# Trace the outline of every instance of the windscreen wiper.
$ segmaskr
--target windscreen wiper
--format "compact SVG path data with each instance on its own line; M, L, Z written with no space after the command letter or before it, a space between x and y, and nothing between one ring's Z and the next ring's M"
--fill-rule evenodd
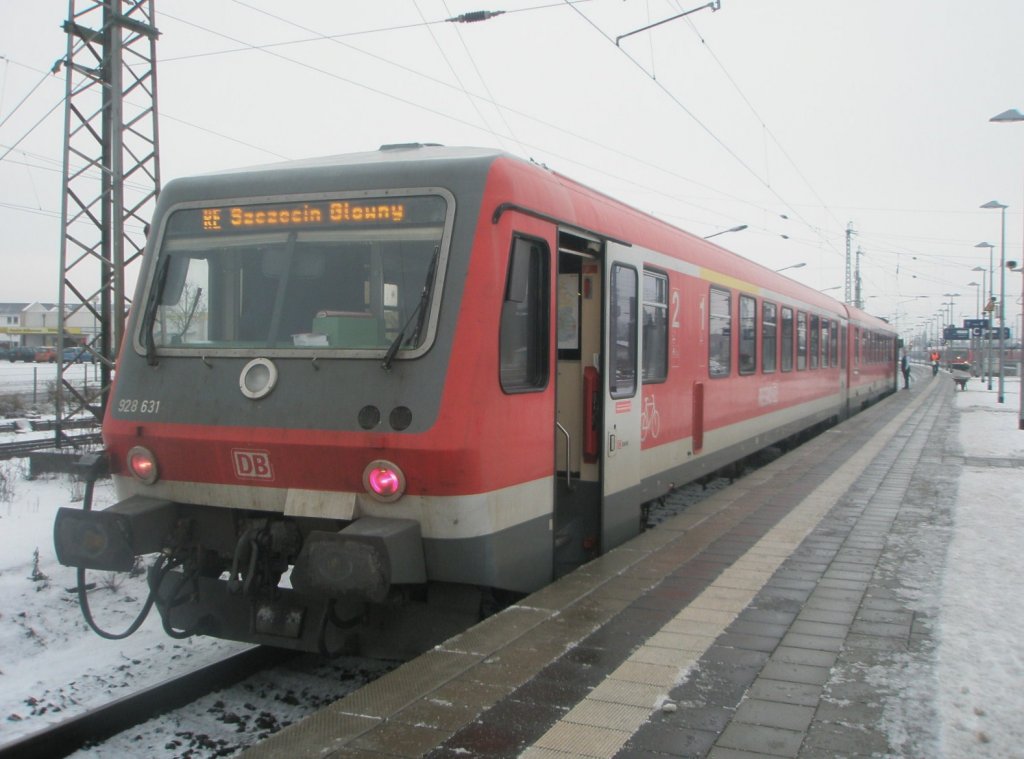
M439 255L439 247L435 247L419 301L393 341L389 347L381 364L384 371L389 371L396 354L405 340L405 334L414 319L417 319L416 327L409 341L414 343L419 338L424 322L436 272Z
M155 276L150 298L147 303L142 325L146 347L146 361L151 366L155 366L157 362L155 339L153 332L155 324L156 313L160 303L168 274L170 257L168 256L160 260Z

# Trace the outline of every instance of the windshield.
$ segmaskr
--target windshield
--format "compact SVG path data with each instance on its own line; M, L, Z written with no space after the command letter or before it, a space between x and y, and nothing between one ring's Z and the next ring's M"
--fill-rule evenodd
M422 320L433 283L450 205L440 194L371 197L193 208L173 212L167 224L141 339L147 350L166 348L201 350L204 354L217 349L275 351L387 351L404 326L415 315ZM404 350L425 344L427 330L407 330L400 342Z

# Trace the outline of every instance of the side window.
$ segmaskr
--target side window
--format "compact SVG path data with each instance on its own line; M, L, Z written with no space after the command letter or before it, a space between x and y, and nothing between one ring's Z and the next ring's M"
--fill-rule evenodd
M762 309L762 372L767 373L775 372L776 367L777 339L777 324L776 320L777 308L775 304L764 302Z
M860 365L861 357L861 333L860 328L854 328L853 343L854 360L853 364L856 368Z
M797 312L797 370L801 371L807 369L807 315L803 312Z
M739 373L745 375L753 374L756 369L756 300L752 297L744 295L739 295L739 326L738 367Z
M516 237L513 241L509 262L508 274L500 324L500 380L502 389L507 393L537 391L547 386L549 371L549 253L547 245L541 241Z
M792 371L793 367L794 333L794 327L793 310L788 307L782 307L781 364L781 370L784 372Z
M839 366L840 355L839 344L839 326L836 321L832 320L831 323L831 360L832 366L837 367Z
M618 264L613 264L611 272L609 343L610 368L609 389L612 398L634 397L637 387L637 324L638 276L635 269Z
M826 369L830 364L831 349L830 348L831 342L830 321L825 318L821 318L821 366Z
M810 361L809 365L812 370L818 368L819 350L819 339L820 335L819 330L819 317L816 315L811 315L810 320L810 329L809 352Z
M709 377L724 377L730 375L731 365L731 292L711 286L710 291L709 318Z
M667 379L668 367L668 277L663 273L644 270L643 277L643 290L642 379L644 383L661 381Z

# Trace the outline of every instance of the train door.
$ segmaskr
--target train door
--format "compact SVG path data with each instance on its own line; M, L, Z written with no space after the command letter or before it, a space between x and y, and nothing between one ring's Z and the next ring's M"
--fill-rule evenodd
M610 241L606 248L603 271L606 284L604 298L605 316L604 361L605 391L603 395L602 480L601 539L602 550L607 550L638 533L640 521L640 487L642 478L641 433L642 402L640 360L642 354L640 289L642 282L642 270L636 262L636 250ZM626 252L631 250L633 254L627 258Z
M562 229L559 235L556 318L558 342L556 397L555 575L560 575L638 533L640 521L641 392L639 364L641 353L640 292L643 271L623 254L631 248L612 242L602 243Z
M555 575L559 576L595 557L600 550L601 460L602 416L603 412L602 321L603 297L602 242L563 229L559 232L556 311L557 349L555 441L556 463L554 538Z

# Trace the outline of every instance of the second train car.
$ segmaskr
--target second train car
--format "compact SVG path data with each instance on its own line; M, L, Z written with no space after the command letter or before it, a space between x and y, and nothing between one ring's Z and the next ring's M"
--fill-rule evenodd
M144 553L158 556L149 581L165 626L174 635L202 634L306 650L323 650L331 630L357 629L379 610L463 595L474 603L527 593L641 531L643 505L770 445L844 418L895 390L897 339L889 324L544 168L495 150L415 145L171 181L160 195L102 433L119 501L105 510L61 509L54 529L62 563L90 569L127 569Z

